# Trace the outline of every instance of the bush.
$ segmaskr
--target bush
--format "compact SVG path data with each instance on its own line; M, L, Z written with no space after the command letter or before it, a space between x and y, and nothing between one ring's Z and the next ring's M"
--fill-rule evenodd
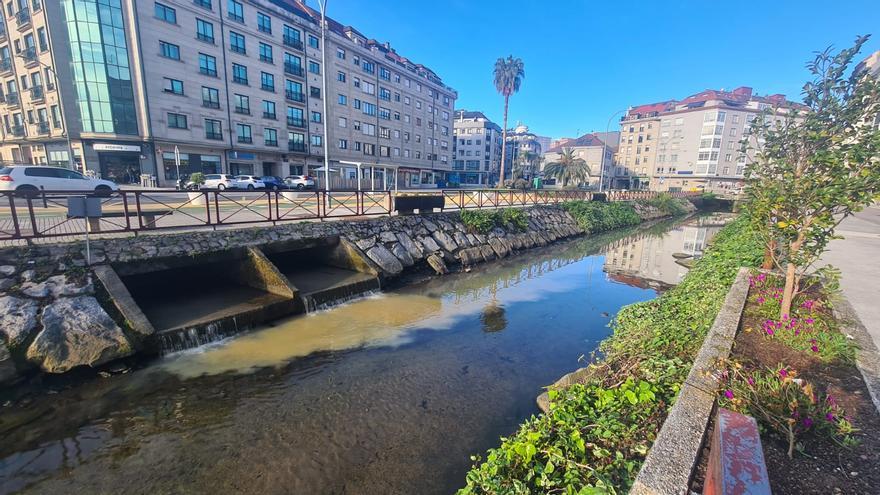
M525 231L528 227L528 219L524 210L512 208L505 209L485 210L464 210L460 213L460 217L465 226L473 233L486 234L496 227L507 227L519 231Z
M584 382L550 394L550 412L528 419L515 434L502 440L501 447L489 450L484 463L478 455L472 458L475 463L458 495L553 493L577 494L624 493L629 489L672 404L740 266L757 266L762 258L762 247L746 222L740 219L723 229L705 254L681 283L655 300L628 306L621 310L614 323L614 334L599 347L604 360L591 364ZM568 208L591 212L591 207L580 204Z
M201 172L196 172L192 174L191 173L189 180L195 184L197 184L201 185L205 183L205 175Z
M667 193L662 193L650 200L643 201L643 203L658 209L671 216L680 215L687 213L687 210L682 202L687 201L674 197Z
M564 202L562 207L568 211L585 231L589 233L601 232L638 224L642 221L632 204L614 202L610 203L585 201Z

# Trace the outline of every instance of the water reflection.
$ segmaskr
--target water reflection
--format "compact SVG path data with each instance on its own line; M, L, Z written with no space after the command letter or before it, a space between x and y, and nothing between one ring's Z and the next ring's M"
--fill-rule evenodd
M643 287L653 286L659 283L663 286L672 286L678 284L688 272L691 261L700 258L708 243L731 218L729 214L718 213L710 215L695 217L673 228L661 235L655 235L649 232L621 239L610 246L606 253L605 270L614 280L631 285Z

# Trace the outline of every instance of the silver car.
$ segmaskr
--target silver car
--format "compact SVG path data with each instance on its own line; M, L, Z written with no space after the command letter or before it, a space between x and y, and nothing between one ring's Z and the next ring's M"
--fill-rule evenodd
M265 189L266 185L259 177L251 175L240 175L235 177L234 188L239 189L253 190L258 189Z
M301 190L306 189L313 189L315 186L315 181L313 177L302 175L293 175L285 178L284 180L288 187Z

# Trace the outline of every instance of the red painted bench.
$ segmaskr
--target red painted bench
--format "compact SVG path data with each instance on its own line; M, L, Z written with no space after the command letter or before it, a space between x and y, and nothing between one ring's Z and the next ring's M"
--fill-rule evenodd
M712 438L703 495L771 495L768 475L761 445L757 424L754 418L721 408L718 412Z

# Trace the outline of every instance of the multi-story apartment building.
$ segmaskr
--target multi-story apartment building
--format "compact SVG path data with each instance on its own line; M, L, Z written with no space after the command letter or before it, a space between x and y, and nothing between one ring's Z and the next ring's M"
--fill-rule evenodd
M859 63L854 70L857 73L866 73L876 78L880 79L880 50L878 50ZM880 129L880 114L874 117L874 124L876 128Z
M0 43L0 80L7 117L0 140L0 160L16 162L67 164L68 135L77 166L120 183L139 182L144 175L155 177L162 186L177 181L175 150L179 153L181 176L198 171L281 176L315 172L323 167L325 138L329 147L330 171L350 180L359 168L365 177L396 170L401 186L432 184L452 167L452 112L456 95L432 70L401 57L388 45L369 39L354 29L328 18L327 47L321 46L320 14L296 0L18 0L6 6ZM322 66L322 50L326 50L327 67ZM323 136L326 118L329 136Z
M507 146L505 170L505 175L509 180L515 170L519 171L524 178L529 179L537 172L540 165L541 157L544 151L541 144L543 138L529 131L529 127L519 122L514 129L508 130L506 146ZM527 158L527 162L523 161Z
M749 125L758 113L768 108L778 108L781 112L806 109L803 105L789 101L782 95L758 96L748 87L739 87L732 91L708 90L688 97L680 101L670 101L634 107L621 119L621 134L615 174L615 186L635 188L643 188L646 181L652 190L704 190L722 193L736 192L742 188L747 157L740 152L740 142L749 132Z
M481 112L477 111L456 110L454 124L453 171L450 175L450 182L456 182L467 185L488 185L497 181L500 168L502 137L502 128L490 120Z
M566 149L571 149L575 157L585 161L589 167L590 177L588 187L592 189L598 189L600 181L603 177L602 169L605 168L605 186L609 184L610 178L607 174L611 167L612 158L616 150L617 142L605 144L596 133L588 133L576 139L559 140L557 146L550 149L542 155L541 172L549 164L557 161Z

